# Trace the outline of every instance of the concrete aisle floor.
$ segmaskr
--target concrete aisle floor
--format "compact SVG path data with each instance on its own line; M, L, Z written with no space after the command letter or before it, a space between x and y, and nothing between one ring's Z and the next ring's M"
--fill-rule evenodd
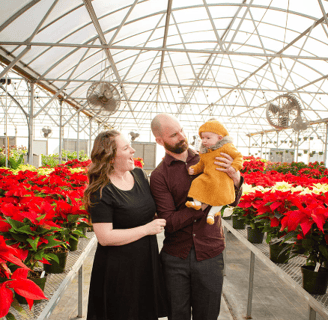
M257 320L308 320L308 306L306 300L302 296L289 288L285 283L260 261L256 259L254 282L254 288L252 310L252 319ZM224 283L221 312L218 320L245 320L247 306L248 280L250 251L242 244L230 233L227 234L226 274ZM85 319L87 308L88 292L90 277L95 249L93 249L84 263L84 285L83 318L77 318L77 276L72 282L49 318L49 320L62 320ZM159 248L161 248L164 236L162 233L158 235ZM316 320L324 320L321 316L317 314ZM160 319L167 320L167 318Z

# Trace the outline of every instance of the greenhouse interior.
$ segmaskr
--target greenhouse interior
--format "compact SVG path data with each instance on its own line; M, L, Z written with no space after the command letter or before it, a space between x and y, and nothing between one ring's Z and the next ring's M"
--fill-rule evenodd
M218 222L226 237L224 281L219 320L257 319L276 320L328 319L328 173L327 165L328 123L328 1L324 0L91 0L0 0L0 302L0 319L86 319L90 270L83 273L83 268L91 269L97 240L91 225L86 222L87 213L82 200L88 180L87 172L95 139L103 131L116 130L125 135L133 149L135 166L143 168L149 178L165 157L167 149L158 143L151 130L152 119L162 114L173 116L181 126L191 149L197 154L202 146L199 128L208 121L217 120L225 127L235 147L242 155L242 195L237 206L223 208ZM66 237L54 227L52 239L80 240L78 250L68 254L70 261L66 269L49 280L43 290L45 297L22 294L25 304L16 299L20 292L14 285L20 278L11 265L41 268L50 257L40 243L35 243L36 213L44 218L48 210L54 210L53 222L58 226L58 212L65 209L57 201L65 201L69 206L62 226ZM269 245L274 239L282 239L289 257L281 262L273 262ZM304 289L303 264L314 269L314 273L327 275L310 289ZM248 240L248 229L260 228L265 238L256 243ZM31 260L10 251L18 249L33 254ZM241 229L234 226L234 216L245 223ZM165 236L164 232L157 235L160 251ZM317 289L323 281L327 287ZM17 211L24 212L18 219Z

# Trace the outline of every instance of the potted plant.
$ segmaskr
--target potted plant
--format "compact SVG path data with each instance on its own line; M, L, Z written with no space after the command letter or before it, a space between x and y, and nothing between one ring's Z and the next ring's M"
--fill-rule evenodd
M24 265L20 258L20 251L6 244L4 237L0 236L0 297L1 295L0 304L0 318L5 317L8 319L16 320L15 316L9 311L11 307L20 312L24 311L18 302L15 295L18 294L26 298L30 309L32 308L34 300L41 299L47 299L41 289L32 281L27 279L27 275L29 270L26 265ZM10 264L16 267L16 270L12 272L11 268L6 264ZM14 290L15 296L13 293Z
M262 200L263 195L261 191L255 189L255 192L251 192L243 195L240 202L238 206L239 208L243 209L243 213L239 213L241 218L247 226L247 238L249 242L256 243L262 243L264 238L264 233L262 232L264 219L267 218L256 218L258 213L257 206Z
M300 255L306 257L306 263L301 268L303 280L303 288L311 294L325 294L327 289L328 279L328 269L326 268L328 263L328 253L327 249L328 241L328 225L326 215L327 210L323 201L320 200L321 195L308 194L306 195L300 195L293 200L295 205L296 209L287 212L281 222L282 227L287 227L288 233L284 236L284 240L290 240L294 241L289 246L291 254L290 258Z
M233 208L232 219L232 224L234 229L245 229L246 227L246 225L243 218L242 217L244 213L244 210L241 208L237 206Z
M53 247L58 246L61 242L56 238L55 233L60 227L54 224L51 218L52 206L42 198L30 196L20 200L20 202L15 204L10 202L2 202L0 207L2 214L0 217L0 233L5 239L7 244L12 246L20 250L22 259L29 270L27 274L27 278L35 282L43 290L46 281L46 277L42 276L42 264L46 264L53 259L58 259L54 255L47 253L47 249ZM21 299L19 303L29 303L25 299Z

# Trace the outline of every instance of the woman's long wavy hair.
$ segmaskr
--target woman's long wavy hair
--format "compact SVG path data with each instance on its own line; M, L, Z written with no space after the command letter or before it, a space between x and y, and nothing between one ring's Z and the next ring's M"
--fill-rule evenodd
M107 185L110 180L109 175L114 169L113 165L115 157L116 157L117 147L115 139L121 133L115 130L111 130L102 132L96 137L91 154L91 163L88 169L88 185L84 193L83 199L85 210L89 211L91 204L91 194L100 189L100 197L102 196L102 192L103 188Z

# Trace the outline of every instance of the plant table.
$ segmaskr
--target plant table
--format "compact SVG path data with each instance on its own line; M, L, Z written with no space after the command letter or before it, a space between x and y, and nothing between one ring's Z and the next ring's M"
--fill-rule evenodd
M82 286L83 284L83 264L89 253L97 243L96 235L92 232L87 232L87 238L81 238L79 242L78 250L69 253L65 272L58 274L49 274L48 276L44 293L49 300L44 300L38 304L33 305L31 312L26 304L22 306L28 316L25 317L12 308L10 310L15 316L17 320L30 320L28 319L44 320L48 318L60 300L66 289L73 279L78 273L78 317L83 318L82 310L83 290Z
M296 291L294 292L301 293L305 297L308 302L309 308L309 320L316 320L316 313L319 313L323 318L328 320L328 307L327 305L328 293L321 295L312 295L310 294L302 288L302 283L301 266L305 264L306 259L302 257L298 256L292 259L286 264L276 264L269 259L269 245L265 243L257 244L250 243L246 238L246 230L237 230L233 228L231 221L223 220L222 218L222 224L224 228L225 235L229 231L250 250L250 260L249 283L246 320L251 318L253 289L254 270L255 264L255 258L257 258L261 261L281 278L292 289Z

